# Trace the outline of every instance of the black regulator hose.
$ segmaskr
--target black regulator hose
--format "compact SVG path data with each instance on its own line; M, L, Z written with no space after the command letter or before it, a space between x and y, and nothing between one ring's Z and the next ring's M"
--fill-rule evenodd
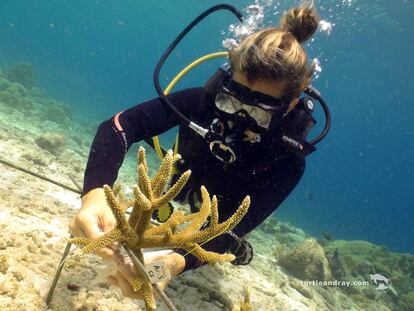
M331 126L331 116L330 111L327 104L323 99L321 96L320 92L315 88L311 86L308 86L305 90L304 92L308 95L317 100L321 105L323 109L325 116L325 125L321 133L315 138L311 141L310 140L310 144L315 145L325 138L329 131Z
M179 111L164 94L159 81L159 75L162 67L169 56L182 39L186 36L188 32L202 20L214 12L220 10L227 10L231 12L242 22L243 18L242 14L233 6L228 4L219 4L208 9L196 18L180 33L163 54L156 66L153 76L153 82L156 90L161 100L170 107L184 125L188 126L204 137L207 133L209 131L195 124ZM309 143L315 145L325 138L329 131L331 126L331 115L328 106L321 96L320 92L312 86L308 86L305 93L318 101L322 106L325 116L325 124L324 128L320 134Z
M210 8L201 14L188 25L177 37L167 49L162 56L159 61L154 71L153 78L153 82L157 92L161 100L168 105L179 118L186 126L190 125L191 121L178 110L165 95L160 85L159 78L159 74L163 65L168 57L181 40L185 37L188 32L203 19L212 13L219 10L228 10L231 12L242 22L243 18L242 14L236 8L231 5L225 4L220 4Z

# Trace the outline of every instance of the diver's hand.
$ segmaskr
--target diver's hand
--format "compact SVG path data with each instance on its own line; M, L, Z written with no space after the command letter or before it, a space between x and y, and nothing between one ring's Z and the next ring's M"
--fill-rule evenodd
M95 239L104 234L112 230L116 226L116 221L108 205L107 204L103 188L97 188L90 191L82 197L82 205L81 207L73 219L69 222L69 228L72 234L76 237L84 237L92 239ZM122 262L123 258L117 245L114 243L97 251L97 254L116 263Z
M133 269L133 266L129 259L117 265L117 273L113 276L109 276L107 279L110 284L119 287L123 295L123 296L135 299L144 299L142 291L134 291L131 285L137 277ZM184 269L185 265L185 261L183 256L176 253L172 253L167 255L153 257L147 260L146 259L146 264L153 262L159 261L163 261L169 270L171 277L175 276L181 273ZM170 280L165 280L157 283L162 291L167 286Z

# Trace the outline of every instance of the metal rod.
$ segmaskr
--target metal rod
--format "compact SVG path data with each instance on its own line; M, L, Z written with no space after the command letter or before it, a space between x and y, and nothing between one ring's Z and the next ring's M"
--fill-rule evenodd
M53 296L53 294L57 284L67 256L69 254L70 250L72 244L68 242L65 249L60 262L57 269L53 280L50 288L46 297L45 301L48 306L51 301ZM70 238L73 238L73 235L70 235Z
M146 272L144 265L140 262L133 252L124 244L120 243L120 247L124 249L128 254L135 266L139 268L140 270L150 283L163 302L165 303L169 310L174 311L178 311L169 298L159 286L158 284L152 284L149 277Z
M49 182L59 186L68 190L74 192L78 194L81 194L81 190L80 192L79 190L64 184L51 179L47 177L33 172L22 167L16 165L10 162L0 158L0 163L1 163L16 169L31 175Z
M68 175L71 180L73 183L77 188L80 193L82 192L82 186L78 184L73 175L70 174Z

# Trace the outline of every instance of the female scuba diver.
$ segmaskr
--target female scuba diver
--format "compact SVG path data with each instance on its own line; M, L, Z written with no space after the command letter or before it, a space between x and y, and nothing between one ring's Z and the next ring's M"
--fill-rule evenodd
M309 143L305 140L309 131L316 122L312 116L313 108L312 97L323 103L319 93L310 86L313 69L301 44L312 36L317 29L319 18L313 6L301 6L289 10L281 17L280 27L263 29L246 37L239 45L229 51L229 66L219 69L204 87L187 89L153 99L118 113L110 119L101 123L93 141L85 173L81 208L68 226L74 236L96 238L114 228L115 220L105 200L103 185L113 185L126 153L133 143L145 140L179 126L179 153L183 156L178 168L181 172L191 167L192 174L188 183L177 199L190 201L193 213L197 208L198 191L203 184L210 193L217 195L220 208L220 221L227 219L235 210L245 196L250 194L251 204L246 215L233 231L225 233L202 245L204 249L220 253L231 252L237 257L233 264L248 264L252 257L251 246L242 238L269 217L294 189L304 173L306 156L315 150L315 141ZM115 245L101 250L100 255L117 263L118 272L108 278L109 283L120 287L124 296L141 299L140 292L134 292L129 282L135 279L132 265L128 263ZM177 250L162 257L173 276L203 265L194 255L183 256L184 251ZM183 124L178 114L165 103L165 98L183 115L187 116L190 124ZM299 98L303 91L309 96Z

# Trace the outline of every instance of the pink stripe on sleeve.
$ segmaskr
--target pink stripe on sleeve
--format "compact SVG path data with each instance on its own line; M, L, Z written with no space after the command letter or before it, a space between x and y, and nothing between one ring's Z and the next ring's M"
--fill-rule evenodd
M123 131L123 129L119 121L119 116L124 112L122 111L120 112L119 112L115 115L114 120L114 122L116 126L119 131Z

